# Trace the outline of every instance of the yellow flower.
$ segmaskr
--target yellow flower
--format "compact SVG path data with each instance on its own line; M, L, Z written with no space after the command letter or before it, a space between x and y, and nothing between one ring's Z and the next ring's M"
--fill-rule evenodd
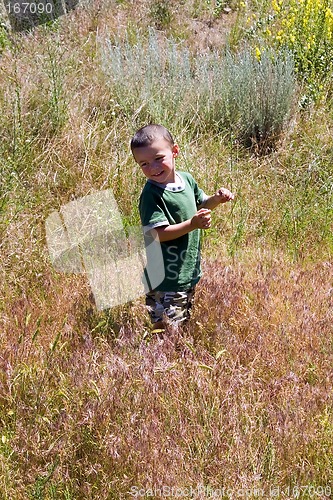
M331 9L330 8L326 8L325 16L327 20L332 20L333 18L333 14Z
M257 48L256 46L255 51L255 56L258 61L260 61L261 57L261 52L258 46Z

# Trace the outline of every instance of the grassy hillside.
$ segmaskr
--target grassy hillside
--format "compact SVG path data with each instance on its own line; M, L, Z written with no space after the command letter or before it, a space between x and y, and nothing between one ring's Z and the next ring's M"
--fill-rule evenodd
M314 0L305 2L167 0L134 2L125 1L89 2L54 23L21 35L0 31L0 170L1 174L0 347L0 497L7 500L44 499L111 499L141 497L161 498L167 494L200 498L274 497L330 498L333 490L333 400L332 396L333 358L333 180L331 55L332 51L332 2ZM193 316L185 332L167 331L162 338L150 333L143 298L107 311L97 312L85 276L55 272L50 262L45 239L46 216L72 200L111 187L126 224L139 224L137 201L145 181L129 152L129 140L136 129L150 121L158 121L169 127L181 147L178 168L190 171L207 194L224 185L237 194L234 204L214 210L212 227L203 237L203 277L198 286Z

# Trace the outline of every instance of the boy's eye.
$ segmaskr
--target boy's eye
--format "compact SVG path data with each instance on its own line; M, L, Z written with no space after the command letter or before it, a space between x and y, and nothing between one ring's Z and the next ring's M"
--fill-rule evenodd
M164 159L164 157L157 157L156 160L159 161Z

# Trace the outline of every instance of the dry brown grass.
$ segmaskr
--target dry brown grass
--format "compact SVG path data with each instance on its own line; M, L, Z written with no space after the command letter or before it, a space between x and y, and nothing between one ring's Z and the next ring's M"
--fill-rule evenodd
M2 325L2 380L1 393L3 432L4 471L1 488L11 498L24 498L28 491L35 499L40 486L42 498L65 497L66 487L70 498L127 498L131 487L150 488L166 485L182 488L204 484L216 488L265 488L291 484L328 485L332 475L331 449L332 369L332 265L326 261L306 268L286 263L283 255L258 262L253 257L237 263L205 261L205 274L198 288L193 316L186 332L181 334L170 330L161 338L144 335L146 322L141 301L113 313L112 319L103 313L95 314L87 298L88 290L82 280L49 275L42 288L31 297L21 297L5 308Z

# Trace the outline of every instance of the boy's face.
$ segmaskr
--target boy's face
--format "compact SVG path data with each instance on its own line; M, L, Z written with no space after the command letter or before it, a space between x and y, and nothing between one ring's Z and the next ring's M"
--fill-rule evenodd
M164 184L171 182L175 182L175 159L178 155L179 151L178 145L171 146L165 139L161 138L154 141L151 145L134 149L133 154L135 160L140 166L144 174L148 179L153 180L159 183Z

